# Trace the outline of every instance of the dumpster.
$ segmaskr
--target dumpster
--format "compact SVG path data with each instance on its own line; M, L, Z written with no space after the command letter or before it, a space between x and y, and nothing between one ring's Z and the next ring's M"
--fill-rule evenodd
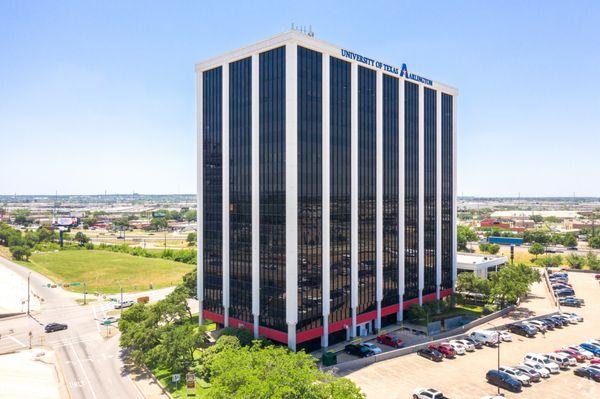
M329 366L336 365L337 363L337 353L328 351L323 354L322 358L322 362L323 366Z

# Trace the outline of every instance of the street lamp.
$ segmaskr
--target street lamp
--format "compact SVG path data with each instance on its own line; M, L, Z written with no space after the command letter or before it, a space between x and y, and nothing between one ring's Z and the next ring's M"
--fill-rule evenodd
M27 315L30 316L30 283L31 271L28 275L27 292Z

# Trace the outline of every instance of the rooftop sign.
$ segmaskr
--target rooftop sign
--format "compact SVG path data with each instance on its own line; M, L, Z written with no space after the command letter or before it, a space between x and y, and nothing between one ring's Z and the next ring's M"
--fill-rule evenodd
M348 58L364 64L370 66L378 68L390 73L398 75L401 77L431 86L434 84L431 80L412 73L408 73L407 65L404 63L401 68L395 67L381 62L358 54L341 48L341 53L342 57Z

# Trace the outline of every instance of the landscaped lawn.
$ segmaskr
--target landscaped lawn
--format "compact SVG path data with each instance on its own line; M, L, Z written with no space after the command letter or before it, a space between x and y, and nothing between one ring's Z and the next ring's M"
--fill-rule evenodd
M186 264L164 259L139 257L121 253L97 250L67 250L63 251L35 253L31 257L29 262L18 262L21 264L46 276L57 284L76 282L81 282L81 286L70 287L66 289L76 292L83 292L83 283L86 283L88 292L117 293L122 286L124 291L141 291L150 289L150 283L153 289L176 285L185 273L195 268L195 265Z

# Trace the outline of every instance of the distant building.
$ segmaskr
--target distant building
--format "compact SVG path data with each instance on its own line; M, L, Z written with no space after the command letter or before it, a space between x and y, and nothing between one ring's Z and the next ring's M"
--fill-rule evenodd
M477 276L483 278L487 278L489 272L493 272L497 270L508 263L508 258L505 256L465 253L457 253L457 273L466 272L472 272Z

